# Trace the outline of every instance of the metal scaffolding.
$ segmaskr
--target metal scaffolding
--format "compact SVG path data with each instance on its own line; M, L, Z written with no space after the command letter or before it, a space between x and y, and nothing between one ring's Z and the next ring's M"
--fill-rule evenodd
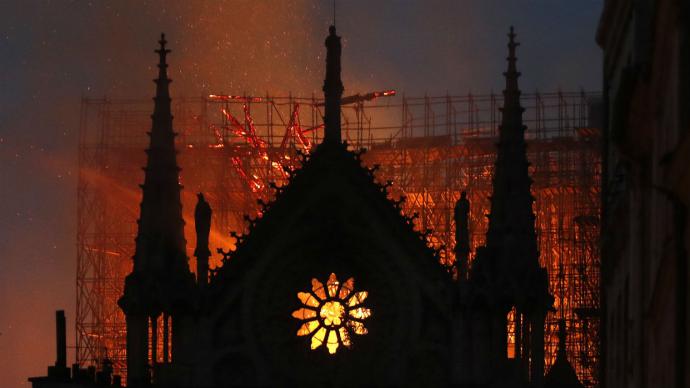
M599 191L601 175L599 97L596 92L524 94L522 100L531 172L541 261L548 269L556 311L548 315L545 340L547 369L555 360L559 317L565 319L568 327L568 355L585 386L596 386L599 351ZM431 229L430 242L441 250L441 264L452 270L454 238L453 206L464 189L471 203L470 240L472 251L484 243L500 112L500 97L487 95L361 98L343 107L343 137L352 149L366 149L363 159L368 166L379 165L377 179L392 182L392 198L406 197L402 210L407 214L417 213L416 226L419 230ZM143 175L151 109L149 99L134 100L84 99L82 103L79 145L77 296L77 362L94 364L107 357L113 361L117 372L125 372L125 318L116 304L131 266ZM233 248L229 232L244 232L246 214L254 218L259 210L257 200L270 201L270 181L280 185L286 181L285 168L297 168L297 152L307 153L322 139L322 101L315 98L210 95L196 98L178 98L173 101L183 192L183 204L189 260L194 260L193 212L196 192L204 192L214 211L210 248ZM212 258L211 268L220 264L220 256Z

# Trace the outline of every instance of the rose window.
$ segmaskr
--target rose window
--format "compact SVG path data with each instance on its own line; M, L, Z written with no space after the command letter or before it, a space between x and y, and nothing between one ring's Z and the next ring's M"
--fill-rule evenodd
M293 317L303 321L297 332L297 336L310 336L310 348L314 350L325 344L329 354L335 354L340 346L350 347L352 334L364 335L368 332L364 325L364 320L371 316L371 311L362 305L369 293L365 291L354 292L354 279L350 278L343 283L339 282L335 274L331 273L325 286L318 280L313 277L311 292L299 292L297 295L303 306L292 313Z

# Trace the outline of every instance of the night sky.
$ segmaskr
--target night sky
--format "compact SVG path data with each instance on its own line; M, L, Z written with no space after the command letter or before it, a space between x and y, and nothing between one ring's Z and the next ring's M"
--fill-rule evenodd
M54 309L65 309L68 321L68 345L74 345L76 241L77 132L81 97L151 97L154 90L157 39L165 31L173 51L169 57L172 96L198 96L209 93L250 94L278 94L309 95L322 92L325 47L323 42L332 19L332 1L120 1L116 2L30 1L0 1L0 386L10 388L25 385L27 376L45 375L47 365L54 362ZM343 38L343 79L346 94L393 88L408 95L485 93L502 91L508 27L514 25L521 45L518 51L523 91L601 90L602 56L593 39L604 0L528 0L382 1L340 1L337 6L337 30ZM75 355L68 351L69 364Z

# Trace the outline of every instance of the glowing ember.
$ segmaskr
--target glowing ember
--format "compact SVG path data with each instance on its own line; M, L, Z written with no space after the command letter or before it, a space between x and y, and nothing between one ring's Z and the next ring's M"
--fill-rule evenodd
M210 100L219 101L230 101L257 102L261 102L263 99L259 97L244 96L230 95L221 95L211 94L207 96Z

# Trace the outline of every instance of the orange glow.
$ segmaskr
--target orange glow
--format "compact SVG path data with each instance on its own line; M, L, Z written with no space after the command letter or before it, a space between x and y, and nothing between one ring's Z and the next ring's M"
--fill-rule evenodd
M416 231L433 230L426 238L429 244L440 250L439 262L451 271L455 261L453 207L461 192L466 189L471 204L469 264L473 262L475 249L484 244L495 153L495 128L489 118L481 118L482 112L492 112L491 97L476 103L466 97L450 97L453 110L458 116L449 115L449 130L445 120L436 120L435 128L425 117L442 117L446 106L446 97L430 99L432 109L424 110L423 99L380 99L373 117L366 115L369 104L343 107L343 132L352 151L363 147L369 151L361 157L365 166L382 165L375 175L377 182L394 181L388 192L391 199L407 198L399 207L405 216L419 215L412 222ZM244 213L254 217L263 213L256 199L269 203L275 194L268 183L273 182L279 187L286 183L289 170L299 167L301 160L296 151L309 154L322 138L320 99L267 97L260 105L240 100L214 101L201 113L193 110L196 105L188 104L175 115L181 173L185 233L191 270L195 268L193 253L195 242L193 211L197 192L204 192L214 211L210 243L212 270L222 264L216 248L233 249L236 242L227 232L247 233ZM564 315L572 331L568 338L568 352L579 377L592 381L598 355L597 331L598 223L600 160L595 136L586 141L564 129L553 130L554 122L545 121L540 128L529 113L525 115L531 136L528 150L534 184L532 188L541 263L548 271L555 309ZM148 140L142 128L151 123L147 114L129 124L125 110L112 106L108 110L111 120L106 127L119 130L105 136L106 145L100 149L108 153L101 165L87 161L80 172L94 198L105 201L105 205L85 201L89 208L100 209L113 226L106 238L84 240L79 251L86 263L101 261L118 267L112 271L115 286L105 289L111 294L101 297L106 317L98 319L100 332L78 332L81 337L103 335L97 349L107 348L120 369L124 358L124 319L116 304L122 282L130 268L140 192L136 184L143 181L144 150ZM337 295L349 318L337 335L342 342L338 349L352 342L346 335L366 334L367 330L355 317L368 317L371 311L354 307L367 299L367 293L355 291L354 284L343 281ZM293 317L300 321L301 336L308 340L321 328L319 308L330 292L327 280L321 286L297 296L305 309ZM557 339L557 314L549 313L545 329L545 357L547 370L555 359ZM314 341L320 345L328 342L329 334L327 329ZM544 99L547 112L559 106L559 101ZM534 112L535 100L530 97L523 99L529 112ZM478 112L479 121L463 112ZM98 134L100 120L90 130ZM273 112L271 122L265 112ZM142 111L150 108L148 99ZM81 355L80 360L95 359Z
M340 346L351 347L351 333L362 335L369 333L362 322L371 316L371 310L361 305L368 295L365 291L353 293L354 287L354 278L350 278L345 282L341 284L334 273L331 273L325 286L318 279L313 278L311 282L311 292L298 292L297 297L304 306L292 312L292 317L303 321L297 332L297 336L310 336L310 349L315 350L325 343L328 354L335 354Z

